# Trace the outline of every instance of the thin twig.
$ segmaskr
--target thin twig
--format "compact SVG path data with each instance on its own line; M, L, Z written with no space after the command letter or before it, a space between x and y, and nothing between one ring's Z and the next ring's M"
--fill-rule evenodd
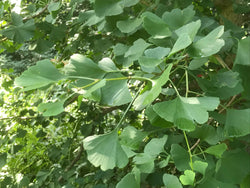
M190 148L190 151L194 149L200 142L200 139L198 139L194 145Z

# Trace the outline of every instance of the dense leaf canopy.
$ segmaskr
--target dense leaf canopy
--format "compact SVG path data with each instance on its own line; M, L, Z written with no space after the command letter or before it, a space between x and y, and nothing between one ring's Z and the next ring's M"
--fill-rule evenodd
M246 0L55 0L1 0L0 5L0 129L0 187L6 188L45 187L58 188L62 187L127 188L151 187L186 188L190 187L205 188L245 188L250 187L250 47L249 27L250 5Z

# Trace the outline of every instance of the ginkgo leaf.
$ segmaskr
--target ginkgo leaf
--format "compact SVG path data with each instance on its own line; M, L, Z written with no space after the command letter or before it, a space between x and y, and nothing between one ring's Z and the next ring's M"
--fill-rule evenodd
M60 73L53 65L48 59L44 59L46 60L38 61L36 65L31 67L27 70L23 72L23 74L19 77L15 79L15 85L17 86L24 87L24 91L30 90L43 87L58 81L65 78L65 76Z
M207 57L212 55L218 52L223 47L225 43L223 39L220 39L220 38L224 32L224 26L219 26L212 31L206 36L202 38L193 44L189 50L189 54L192 56L197 57Z
M87 157L90 162L96 167L100 166L100 167L103 171L117 167L121 168L125 167L128 162L128 158L126 154L122 148L118 140L118 136L117 131L116 129L111 132L106 134L90 136L84 139L83 144L84 142L84 147L87 152Z
M155 104L153 107L154 111L161 117L168 121L172 122L179 128L183 130L191 131L195 129L195 121L200 124L201 124L205 123L208 119L208 112L206 111L211 111L215 109L219 104L219 98L211 97L199 97L201 98L193 97L187 98L178 96L176 99Z
M159 38L159 39L171 36L172 33L169 28L166 22L165 22L159 17L157 15L150 12L145 12L142 14L143 20L143 25L146 31L155 38Z
M13 12L12 15L12 17L13 25L12 25L8 28L1 31L1 33L5 36L10 39L12 39L16 42L21 43L30 39L34 36L35 28L35 24L33 19L26 21L28 22L23 23L22 18L21 16Z
M43 112L43 116L54 116L59 114L63 112L64 111L64 107L63 107L65 100L61 100L59 101L47 103L43 103L39 104L38 109L38 111Z

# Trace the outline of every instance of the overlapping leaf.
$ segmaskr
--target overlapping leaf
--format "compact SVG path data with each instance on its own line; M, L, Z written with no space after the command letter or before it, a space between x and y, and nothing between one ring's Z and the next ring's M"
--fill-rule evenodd
M101 135L96 135L88 137L84 139L84 149L87 151L88 159L95 167L100 167L104 171L109 169L113 169L115 167L123 168L128 162L128 158L126 154L122 148L118 140L118 136L116 128L115 130L109 133Z
M41 60L43 61L38 61L36 65L31 67L27 70L19 77L15 79L15 85L17 86L24 87L24 89L25 91L43 87L56 82L64 78L65 78L53 65L50 61L51 60Z
M12 16L13 25L12 25L8 28L2 31L1 33L5 36L10 39L12 39L16 42L21 43L30 39L34 36L35 26L34 20L33 19L26 21L28 22L23 23L22 18L22 17L14 12L13 11Z
M175 176L171 174L165 174L163 175L163 179L164 185L168 188L182 188L182 186L178 178L178 177Z
M150 12L145 12L142 14L143 20L143 25L145 29L153 38L157 38L159 39L171 36L172 33L169 28L166 22L164 22L161 18L154 14Z
M189 50L189 54L192 56L197 57L207 57L212 55L218 52L223 47L225 43L223 39L220 39L220 38L224 32L224 26L219 26L209 33L208 35L194 43Z
M154 111L160 116L166 120L172 122L179 128L183 130L191 131L195 129L195 125L194 121L195 121L200 124L201 124L205 123L208 119L208 112L206 111L213 111L219 104L219 100L218 98L208 97L204 97L198 98L194 97L188 98L181 97L177 97L177 98L171 101L167 101L155 104L153 107Z

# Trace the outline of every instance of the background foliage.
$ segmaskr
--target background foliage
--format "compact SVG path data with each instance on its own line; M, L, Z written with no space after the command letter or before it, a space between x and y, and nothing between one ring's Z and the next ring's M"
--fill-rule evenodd
M249 154L250 112L250 54L249 21L250 5L247 0L112 0L24 0L18 1L2 0L0 4L0 65L1 69L0 120L0 187L118 187L158 187L177 188L186 187L209 188L215 187L226 188L246 188L250 186L250 158Z

